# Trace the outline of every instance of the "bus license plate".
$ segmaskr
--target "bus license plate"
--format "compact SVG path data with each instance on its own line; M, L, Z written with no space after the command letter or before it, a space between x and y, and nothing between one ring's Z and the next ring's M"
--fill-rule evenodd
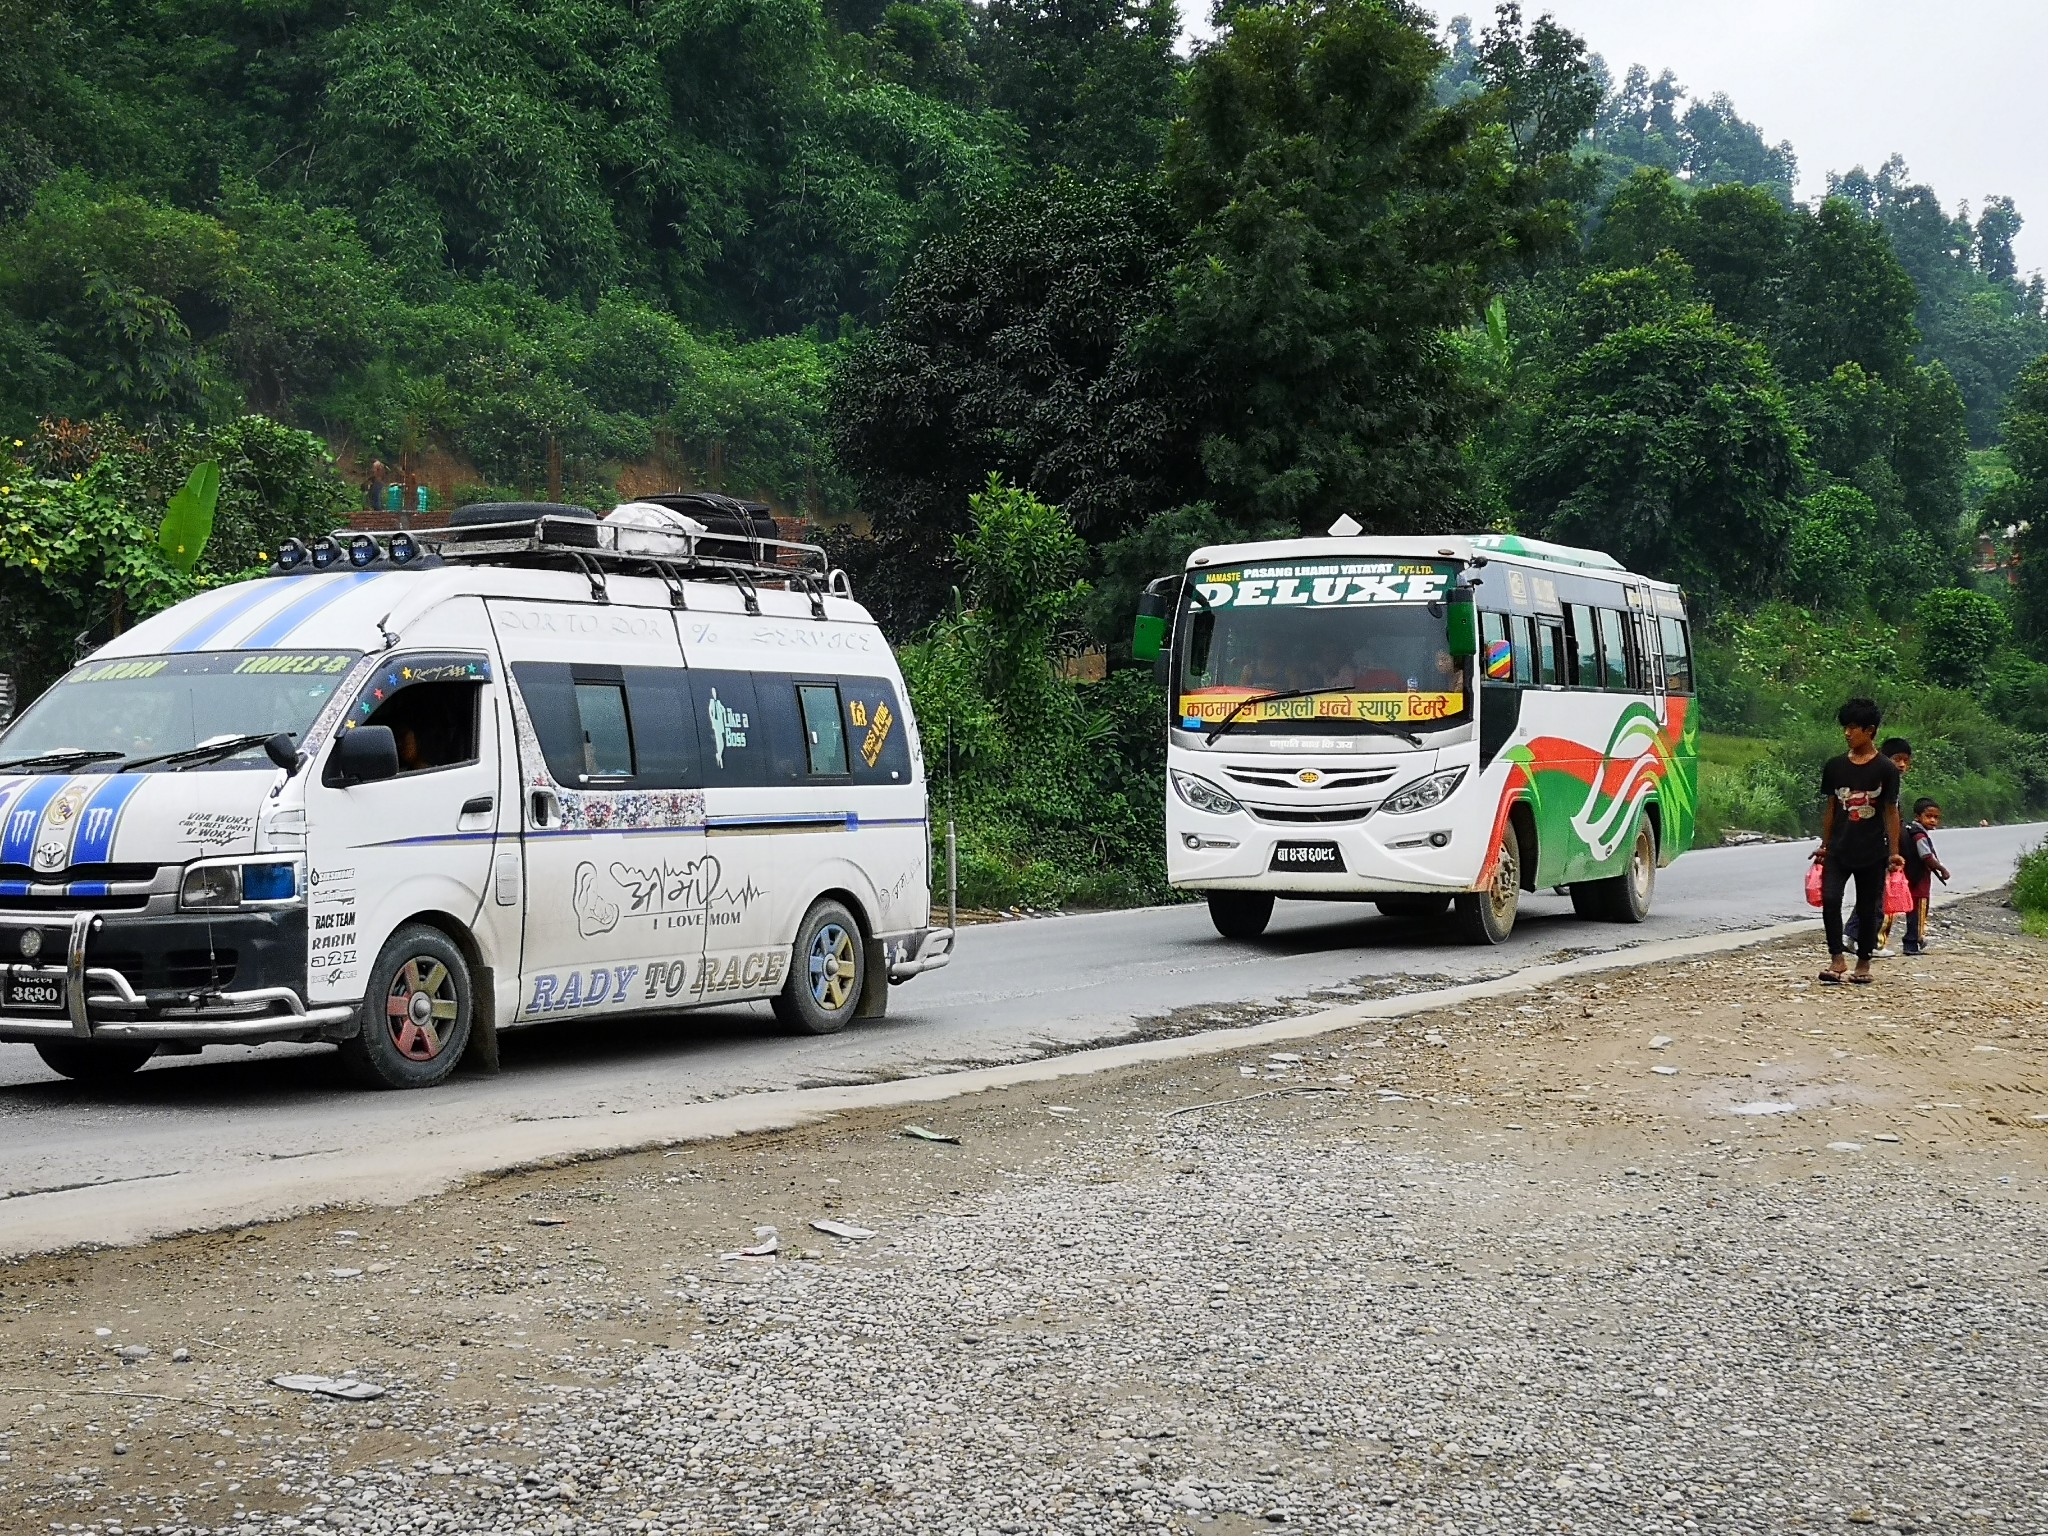
M1282 842L1275 847L1270 866L1273 871L1344 872L1345 867L1341 852L1337 844L1330 842Z
M0 997L0 1011L62 1012L64 1005L64 983L62 977L10 972L5 980L4 997Z

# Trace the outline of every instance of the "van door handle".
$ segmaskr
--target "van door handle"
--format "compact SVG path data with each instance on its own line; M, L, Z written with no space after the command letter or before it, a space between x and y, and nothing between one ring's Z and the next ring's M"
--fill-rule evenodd
M494 796L485 795L471 798L462 806L460 814L463 817L488 814L494 809Z
M531 797L530 807L532 824L538 827L546 827L558 817L559 803L555 795L549 790L534 790Z

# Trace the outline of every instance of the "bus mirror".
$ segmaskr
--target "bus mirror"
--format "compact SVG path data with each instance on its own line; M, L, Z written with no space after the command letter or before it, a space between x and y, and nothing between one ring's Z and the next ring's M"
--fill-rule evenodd
M1477 654L1479 648L1476 606L1472 589L1468 586L1460 586L1452 591L1446 620L1448 649L1453 659L1462 662Z
M1135 660L1156 661L1162 657L1167 626L1167 603L1165 594L1158 590L1159 583L1154 583L1141 593L1133 630L1132 651Z

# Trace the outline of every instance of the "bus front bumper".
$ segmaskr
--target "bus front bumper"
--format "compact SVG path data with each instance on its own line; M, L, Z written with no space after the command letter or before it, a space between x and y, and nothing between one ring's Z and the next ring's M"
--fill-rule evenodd
M1391 817L1369 814L1345 823L1271 823L1249 812L1229 817L1210 816L1177 805L1168 809L1168 879L1176 888L1261 891L1332 897L1393 893L1447 894L1475 890L1487 854L1485 835L1474 835L1465 818L1429 813ZM1327 862L1333 849L1337 863Z

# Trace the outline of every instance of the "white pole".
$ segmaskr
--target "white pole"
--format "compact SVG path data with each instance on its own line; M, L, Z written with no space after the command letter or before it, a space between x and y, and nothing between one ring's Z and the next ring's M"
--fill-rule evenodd
M957 888L957 839L954 819L949 815L946 837L946 851L948 874L948 894L949 926L957 931L958 921Z

